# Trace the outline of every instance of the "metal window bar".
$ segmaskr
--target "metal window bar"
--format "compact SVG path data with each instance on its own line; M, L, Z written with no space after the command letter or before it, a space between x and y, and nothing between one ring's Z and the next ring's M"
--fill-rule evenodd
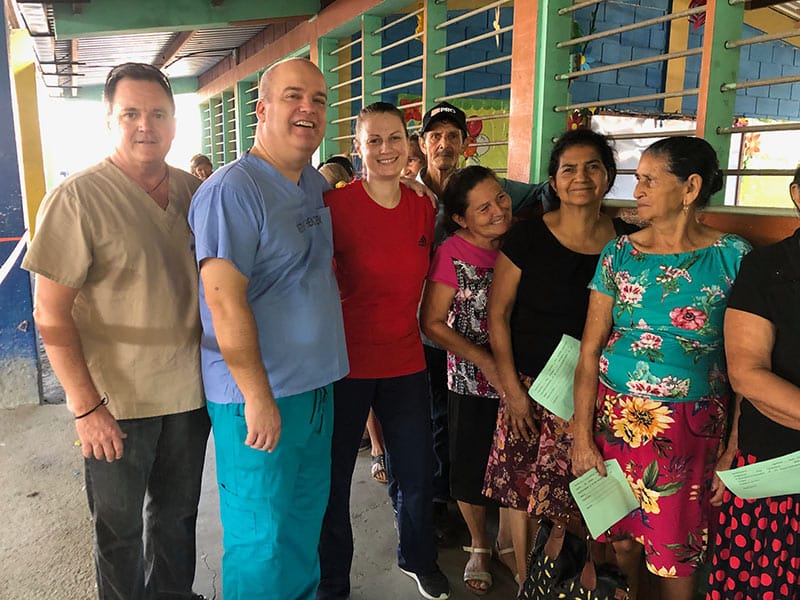
M330 68L330 72L336 72L343 69L358 63L362 60L360 56L358 58L342 63L334 67Z
M498 50L494 57L474 63L440 71L432 74L436 80L445 81L451 76L456 76L463 73L475 72L499 64L510 64L511 58L509 51L500 51L498 45ZM513 35L513 21L512 24L495 29L491 28L482 33L444 46L434 50L435 55L443 55L461 48L487 40L498 39L506 34ZM499 11L501 6L509 4L508 0L498 0L464 13L435 25L435 30L442 30L449 26L478 15L484 15L493 10ZM457 99L484 96L511 89L510 83L467 90L457 93L435 97L433 102L450 101ZM502 139L484 143L472 143L467 146L473 148L480 146L507 148L509 139ZM501 113L472 118L466 121L498 119L507 119L509 114L507 109ZM506 168L499 168L494 171L501 174L507 172ZM506 37L503 41L507 41L511 37Z
M615 140L646 139L671 137L684 136L692 136L696 135L696 129L692 128L693 129L679 130L655 131L645 132L610 134L606 137Z
M339 89L350 85L356 83L363 81L363 76L359 76L348 80L344 81L331 86L330 85L330 89L333 90Z
M224 134L225 120L224 112L225 110L223 98L221 97L213 99L213 112L214 118L212 136L212 145L217 165L226 164L225 155Z
M252 110L246 110L242 116L248 121L244 125L245 132L244 139L245 143L255 139L255 132L257 119L255 107L258 101L258 89L259 91L258 81L256 81L253 86L245 90L245 96L244 105L249 108L252 107Z
M467 118L467 122L480 120L483 121L489 120L509 118L511 113L496 113L498 114L483 115L479 117Z
M382 26L373 31L371 35L376 35L381 33L399 24L424 12L424 8L420 8L410 13Z
M355 45L361 43L361 37L352 41L331 51L329 55L334 56Z
M726 83L721 86L721 91L726 92L740 89L744 89L756 87L760 87L790 83L794 83L800 81L800 75L793 75L789 76L784 76L780 77L746 81L742 82L734 82Z
M626 104L677 97L681 97L691 95L695 95L699 93L698 87L686 90L645 95L628 97L574 104L563 106L557 106L552 109L556 112L565 112L578 109L585 108L608 106L624 103Z
M723 127L717 128L717 134L729 134L755 132L786 131L793 131L800 130L800 123L778 123L776 124L770 124L741 126Z
M573 79L584 76L615 70L659 62L673 59L702 54L702 48L695 48L686 50L678 51L661 55L612 64L568 73L561 73L554 76L557 81Z
M331 107L335 107L340 106L356 101L360 101L362 98L361 94L360 96L353 96L330 104Z
M738 40L726 41L724 45L726 49L733 49L738 47L766 42L781 40L800 36L800 31L796 29L789 31L755 36Z
M749 176L753 175L766 176L792 176L796 169L721 169L722 175L733 176Z
M424 36L424 32L419 32L398 40L375 50L370 53L373 56L378 56L384 52L408 42L412 41L412 40L421 38Z
M728 177L759 176L793 176L795 172L795 169L719 169L723 176ZM617 175L636 175L636 170L634 169L617 169Z
M607 30L557 43L556 48L565 48L582 44L597 39L625 32L643 28L662 23L680 19L697 14L706 12L706 6L700 6L675 13L672 13L646 20L612 29Z
M513 24L508 26L482 34L473 37L435 50L435 54L443 54L452 50L480 41L504 34L505 33L513 30Z
M418 101L416 102L399 105L398 108L402 110L407 108L420 107L423 105L422 101Z
M371 73L373 75L377 75L406 66L413 63L422 61L423 59L422 55L420 55L376 70Z
M357 119L357 115L354 115L346 117L331 120L329 124L337 124L355 120Z
M355 134L352 134L348 135L332 137L331 140L334 141L351 140L355 138Z
M383 88L374 91L373 94L377 95L401 89L412 87L415 85L421 84L423 82L423 78L419 78L417 79L411 80Z
M566 7L558 10L558 15L562 16L578 10L598 4L603 2L606 0L586 0L588 1L580 2L576 3L569 7Z
M205 102L200 106L202 125L202 135L201 133L202 149L203 153L209 154L210 152L212 136L211 113L210 108L207 102Z
M512 0L499 0L464 13L453 18L436 25L434 29L441 30L448 26L469 18L497 7L510 2Z
M440 97L435 98L435 102L439 102L459 98L464 98L491 92L504 90L512 88L510 83L501 85L483 88ZM590 106L596 106L593 102Z
M448 76L491 65L509 61L511 60L511 56L504 56L496 58L453 69L435 74L434 77L438 79L444 78Z
M363 100L363 73L346 81L339 82L329 87L332 90L344 89L355 84L361 84L361 93L331 103L329 106L333 108L359 102ZM331 72L338 72L356 65L360 65L363 60L363 56L359 56L355 58L347 60L331 68ZM330 56L335 56L346 50L362 44L363 39L360 35L359 37L331 51ZM338 141L340 138L332 136L331 141ZM339 123L345 121L335 120L331 123ZM352 114L347 120L355 118Z
M488 146L508 146L508 139L505 139L492 142L476 142L468 144L467 143L467 147Z

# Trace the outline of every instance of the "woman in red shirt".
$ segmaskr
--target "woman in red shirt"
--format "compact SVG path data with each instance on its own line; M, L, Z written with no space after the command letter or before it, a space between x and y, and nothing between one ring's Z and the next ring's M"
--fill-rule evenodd
M334 242L334 267L340 289L351 374L334 385L334 423L331 492L320 541L321 579L317 600L348 597L353 544L349 510L350 488L359 442L371 406L383 427L390 481L389 490L395 510L399 536L398 563L402 571L414 579L423 597L442 600L450 595L448 581L438 567L433 534L432 493L432 450L427 373L416 314L430 259L435 213L431 202L400 183L409 152L405 123L399 110L391 104L379 102L363 108L356 121L354 145L364 164L365 177L326 194L325 201L331 212Z

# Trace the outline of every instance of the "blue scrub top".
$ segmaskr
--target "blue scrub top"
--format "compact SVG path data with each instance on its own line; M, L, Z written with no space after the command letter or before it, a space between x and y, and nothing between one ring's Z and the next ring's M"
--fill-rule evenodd
M221 258L229 261L248 279L247 300L256 319L261 356L275 397L286 397L321 387L345 376L349 371L339 293L332 267L333 246L330 212L323 204L322 195L329 187L323 177L309 165L304 169L298 184L288 180L266 162L249 153L221 168L202 184L193 198L189 213L189 223L194 233L198 266L204 258ZM201 280L200 307L203 330L201 350L203 379L207 400L218 403L242 403L244 399L221 355Z

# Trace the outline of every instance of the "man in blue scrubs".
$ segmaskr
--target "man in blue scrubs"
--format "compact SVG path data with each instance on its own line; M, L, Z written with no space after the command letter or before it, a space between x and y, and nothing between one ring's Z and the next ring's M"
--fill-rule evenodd
M273 66L262 76L256 108L257 123L254 147L240 159L216 171L196 192L189 214L201 279L200 303L203 328L202 355L203 378L215 441L223 537L223 592L226 600L313 599L319 581L318 540L329 493L331 439L333 420L331 383L347 374L348 366L338 287L331 268L332 242L330 215L321 198L329 184L308 162L323 138L326 125L326 84L318 68L306 59L292 59Z

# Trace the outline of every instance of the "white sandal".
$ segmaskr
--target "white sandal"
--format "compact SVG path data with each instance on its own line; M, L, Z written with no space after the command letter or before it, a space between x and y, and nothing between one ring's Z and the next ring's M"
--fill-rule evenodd
M514 577L515 582L519 585L519 575L516 571L516 564L514 561L514 568L511 567L501 558L506 555L515 553L513 546L511 546L504 548L500 548L499 544L496 540L493 555L505 568L509 570Z
M482 596L488 593L493 584L493 578L491 573L487 571L469 570L465 569L463 579L465 585L470 592L478 596ZM478 548L470 546L463 546L462 549L471 554L486 554L491 556L493 552L491 548ZM471 581L476 582L481 582L486 584L486 589L476 588L467 584Z

